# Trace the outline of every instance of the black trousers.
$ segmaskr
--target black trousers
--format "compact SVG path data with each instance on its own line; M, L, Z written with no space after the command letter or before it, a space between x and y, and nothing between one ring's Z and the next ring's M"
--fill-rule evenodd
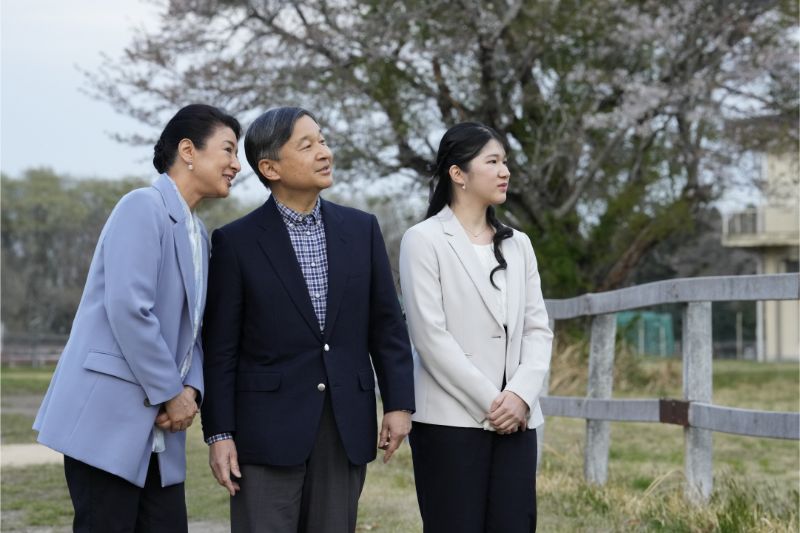
M188 524L183 483L161 488L159 468L156 454L151 454L145 486L141 488L119 477L67 456L64 457L65 476L75 512L73 531L81 533L184 533L188 531Z
M414 422L410 437L417 495L425 533L533 533L536 529L536 489L535 484L537 449L536 429L507 435L500 435L483 429L442 426Z

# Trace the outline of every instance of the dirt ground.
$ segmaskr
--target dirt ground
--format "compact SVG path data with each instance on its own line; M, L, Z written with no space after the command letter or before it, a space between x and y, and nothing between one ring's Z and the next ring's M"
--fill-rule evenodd
M63 455L37 443L30 444L0 444L0 467L4 469L8 467L12 468L51 463L63 463ZM34 417L41 403L42 397L37 394L28 394L24 395L11 395L3 398L2 409L3 413L24 415ZM230 529L228 524L203 521L196 521L189 524L189 533L227 533ZM70 527L55 528L51 527L41 527L37 528L25 528L26 533L68 533L72 531ZM3 516L3 522L7 523L15 521L9 516ZM3 532L7 529L2 527Z

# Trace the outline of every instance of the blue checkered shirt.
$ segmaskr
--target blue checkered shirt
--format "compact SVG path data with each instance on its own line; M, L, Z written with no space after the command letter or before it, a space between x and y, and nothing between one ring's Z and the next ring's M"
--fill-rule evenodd
M325 324L328 287L328 265L326 241L323 221L321 215L321 203L319 199L310 214L299 213L282 204L276 200L276 205L282 217L287 229L299 264L308 289L311 301L320 326L320 330L324 329Z
M312 304L320 326L320 331L324 329L325 324L328 287L328 267L327 250L323 219L321 215L321 203L319 199L310 214L302 214L280 203L276 200L276 205L285 225L307 286ZM209 445L216 442L233 438L231 433L222 433L211 437L206 441Z

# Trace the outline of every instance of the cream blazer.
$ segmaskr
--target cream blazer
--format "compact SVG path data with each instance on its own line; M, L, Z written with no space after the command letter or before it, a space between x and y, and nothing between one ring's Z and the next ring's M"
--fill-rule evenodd
M544 422L538 400L550 362L553 335L549 328L534 251L527 235L515 230L512 237L501 242L502 250L507 263L507 333L501 320L498 299L486 273L464 230L450 208L446 207L436 215L410 228L402 239L400 254L400 276L403 301L414 351L416 408L413 420L425 423L462 427L490 428L486 416L493 401L500 393L505 370L507 377L506 389L518 394L530 407L529 427L537 427Z

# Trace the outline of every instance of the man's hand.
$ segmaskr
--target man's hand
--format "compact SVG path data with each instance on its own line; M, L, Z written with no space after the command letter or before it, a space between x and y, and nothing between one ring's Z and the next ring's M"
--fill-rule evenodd
M232 479L231 474L237 478L241 478L236 447L233 439L227 439L213 442L209 448L209 464L213 474L218 483L226 488L232 497L240 488L238 483Z
M516 394L507 390L500 393L495 399L490 407L490 411L487 415L487 419L499 434L508 434L527 429L527 418L529 410L529 406Z
M169 422L169 426L165 428L166 424L160 414L156 420L156 425L174 432L183 431L190 427L196 414L199 410L195 400L196 400L197 391L191 386L184 386L182 392L164 404L164 410Z
M379 439L379 448L384 450L384 455L383 462L388 463L394 453L399 447L404 439L409 433L411 429L411 414L403 411L392 411L384 414Z

